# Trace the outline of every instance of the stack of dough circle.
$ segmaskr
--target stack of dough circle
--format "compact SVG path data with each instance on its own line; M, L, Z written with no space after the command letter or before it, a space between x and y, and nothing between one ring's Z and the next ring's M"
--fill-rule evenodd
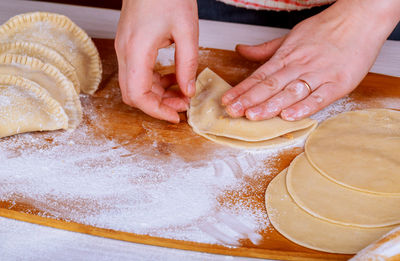
M0 138L24 132L63 129L75 129L80 123L82 119L82 107L79 98L79 92L92 94L96 91L101 80L102 68L98 51L90 37L67 17L59 14L39 12L16 15L0 26L0 73L3 86L1 90L4 95L1 101L8 101L0 104L0 111L6 111L0 120ZM20 106L23 110L8 103L20 104L23 100L27 101L25 106ZM42 105L37 107L37 111L33 111L35 103ZM4 83L4 79L10 80L10 84ZM50 112L54 112L53 117L48 117ZM43 117L39 117L37 113L43 113ZM54 121L54 117L59 117L59 121ZM22 93L17 96L17 90ZM67 124L62 124L66 118ZM25 110L27 115L22 115ZM29 114L33 118L28 118ZM47 118L48 122L44 122Z
M361 111L354 111L341 114L324 122L308 139L305 146L307 157L312 165L322 174L334 181L352 189L379 194L394 195L400 195L400 112L386 109L372 109Z
M266 205L269 217L275 228L290 240L307 247L328 252L353 254L357 252L400 224L400 112L387 109L370 109L370 110L346 112L325 121L311 134L306 142L305 151L294 159L287 170L278 175L268 187L266 193ZM290 224L290 220L303 224L296 225Z
M312 249L334 253L352 254L357 252L380 237L394 228L393 226L378 228L361 228L354 226L346 226L340 225L317 218L305 211L297 205L287 191L286 182L286 169L271 181L266 191L266 206L269 219L275 228L285 237L298 244Z
M221 98L224 93L232 87L210 69L206 68L198 77L196 83L196 95L191 99L190 108L188 111L188 122L192 127L195 132L204 137L215 142L234 147L245 148L267 148L277 146L283 146L292 144L305 138L316 127L317 122L309 118L299 121L293 122L285 121L278 117L262 121L251 121L245 118L232 118L227 115L221 103Z

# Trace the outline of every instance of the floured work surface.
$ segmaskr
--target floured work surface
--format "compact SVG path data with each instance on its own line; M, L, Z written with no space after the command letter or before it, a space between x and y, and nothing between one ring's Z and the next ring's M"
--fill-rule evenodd
M11 218L79 232L135 242L222 254L294 260L326 260L349 259L347 255L336 255L310 250L292 243L274 230L267 217L264 204L264 193L269 181L287 166L295 156L302 152L302 143L280 150L270 150L248 151L221 146L194 134L182 115L182 123L175 125L153 119L122 103L117 80L117 63L112 40L96 40L103 61L104 73L100 90L92 97L81 95L85 121L73 132L62 131L19 135L0 140L0 215ZM400 109L400 80L393 77L370 74L350 96L341 100L313 117L319 121L343 111L366 108L391 108ZM231 84L236 84L257 68L258 64L246 62L235 54L228 51L202 49L200 53L200 71L208 66ZM168 65L172 52L167 50L157 67L165 72L171 69Z

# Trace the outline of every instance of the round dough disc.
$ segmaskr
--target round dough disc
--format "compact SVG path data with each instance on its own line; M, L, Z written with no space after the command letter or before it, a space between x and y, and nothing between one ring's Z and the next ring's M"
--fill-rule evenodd
M332 222L344 225L351 225L363 227L376 227L392 225L400 223L400 196L388 196L362 192L345 187L334 182L319 173L309 162L303 152L293 160L288 169L287 176L287 188L289 193L295 202L303 209L314 216Z
M343 113L325 121L312 133L306 142L305 149L306 155L310 162L318 171L336 182L348 187L361 191L382 194L395 194L400 195L400 112L387 109L369 109L371 110L355 111Z
M296 204L290 196L286 188L286 169L271 181L266 191L266 207L269 219L277 231L290 240L302 246L317 250L334 253L353 254L359 251L395 227L393 226L378 228L361 228L349 226L344 226L325 221L317 218L309 214L296 205Z

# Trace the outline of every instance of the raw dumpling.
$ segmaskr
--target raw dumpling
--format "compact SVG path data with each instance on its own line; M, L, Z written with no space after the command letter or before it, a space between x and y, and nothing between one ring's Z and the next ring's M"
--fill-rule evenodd
M73 65L79 78L81 90L85 93L93 94L98 88L101 78L102 71L101 62L98 51L90 37L79 27L67 17L62 15L52 13L40 12L35 12L18 15L10 19L0 27L0 42L6 42L25 41L39 43L51 48L58 52Z
M49 64L45 64L38 59L26 56L8 54L0 56L0 74L5 74L17 76L21 76L37 83L43 88L47 90L54 99L59 102L68 116L69 120L68 129L74 129L78 126L82 119L82 110L80 101L78 96L71 81L56 68Z
M62 107L57 101L52 98L48 92L37 84L27 79L21 77L9 75L4 75L0 74L0 138L20 133L35 131L39 131L63 129L67 129L68 125L68 118Z

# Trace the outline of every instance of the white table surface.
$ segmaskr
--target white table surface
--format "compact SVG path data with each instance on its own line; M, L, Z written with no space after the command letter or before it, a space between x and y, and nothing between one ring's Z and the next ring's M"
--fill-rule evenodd
M0 217L0 260L94 260L98 261L105 260L213 260L229 260L238 261L255 259L216 255L150 246L97 237L93 236L50 228ZM33 11L48 11L61 13L66 15L88 32L90 36L100 38L114 38L119 15L119 11L96 8L81 7L66 5L14 0L0 0L0 24L17 14ZM200 46L233 50L236 43L257 44L278 37L286 33L286 29L217 22L201 20L200 25ZM400 77L400 42L386 41L376 62L370 71Z

